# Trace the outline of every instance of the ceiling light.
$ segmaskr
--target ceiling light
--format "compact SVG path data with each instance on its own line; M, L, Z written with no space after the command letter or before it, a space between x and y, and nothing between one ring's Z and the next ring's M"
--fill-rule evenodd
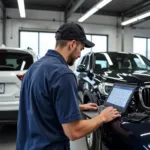
M150 135L149 131L148 133L141 134L140 136L145 136Z
M95 13L100 9L104 7L106 5L112 1L113 0L103 0L99 2L95 5L81 17L78 21L78 22L82 22L86 20L88 18Z
M113 0L104 0L100 2L97 3L99 4L96 4L96 7L99 9L103 8L103 7L112 1Z
M148 13L144 13L144 14L139 16L138 19L140 20L150 16L150 12L146 12Z
M135 22L150 16L150 11L148 12L147 12L143 14L141 14L130 19L121 23L122 26L126 26L127 25Z
M25 18L26 17L25 10L25 5L24 0L17 0L18 2L18 4L20 15L21 18Z
M133 18L128 20L124 22L123 21L121 25L124 26L132 23L138 21L138 19L137 18Z

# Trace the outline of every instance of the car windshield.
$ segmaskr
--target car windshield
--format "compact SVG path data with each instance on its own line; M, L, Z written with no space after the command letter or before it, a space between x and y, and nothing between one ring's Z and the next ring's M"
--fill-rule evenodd
M12 70L16 71L23 70L27 70L31 65L32 63L33 65L33 59L32 55L25 53L14 52L2 51L1 49L0 54L0 71L12 71Z
M96 53L94 54L95 62L95 68L96 70L105 69L112 69L112 70L116 69L139 70L150 70L150 61L148 59L141 55L137 54L133 54L117 53Z

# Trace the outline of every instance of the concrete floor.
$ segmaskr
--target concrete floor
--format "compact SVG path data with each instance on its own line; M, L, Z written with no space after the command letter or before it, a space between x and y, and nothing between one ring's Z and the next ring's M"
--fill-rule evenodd
M5 126L1 128L0 129L0 150L15 150L16 133L17 132L16 127L16 125L9 125ZM74 142L71 142L71 150L87 150L86 144L85 142L85 138L83 138Z

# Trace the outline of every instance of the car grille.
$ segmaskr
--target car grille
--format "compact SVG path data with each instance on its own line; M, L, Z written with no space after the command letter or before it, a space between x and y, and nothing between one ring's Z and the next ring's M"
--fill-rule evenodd
M147 109L150 110L150 85L146 86L144 86L139 89L139 95L142 106Z

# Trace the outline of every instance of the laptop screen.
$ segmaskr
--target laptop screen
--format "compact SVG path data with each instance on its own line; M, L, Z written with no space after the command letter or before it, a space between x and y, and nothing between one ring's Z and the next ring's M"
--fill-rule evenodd
M118 111L123 112L125 111L131 99L133 93L135 89L135 86L126 85L116 84L115 84L113 88L112 89L112 90L107 99L106 104L108 106L112 106L118 109Z

